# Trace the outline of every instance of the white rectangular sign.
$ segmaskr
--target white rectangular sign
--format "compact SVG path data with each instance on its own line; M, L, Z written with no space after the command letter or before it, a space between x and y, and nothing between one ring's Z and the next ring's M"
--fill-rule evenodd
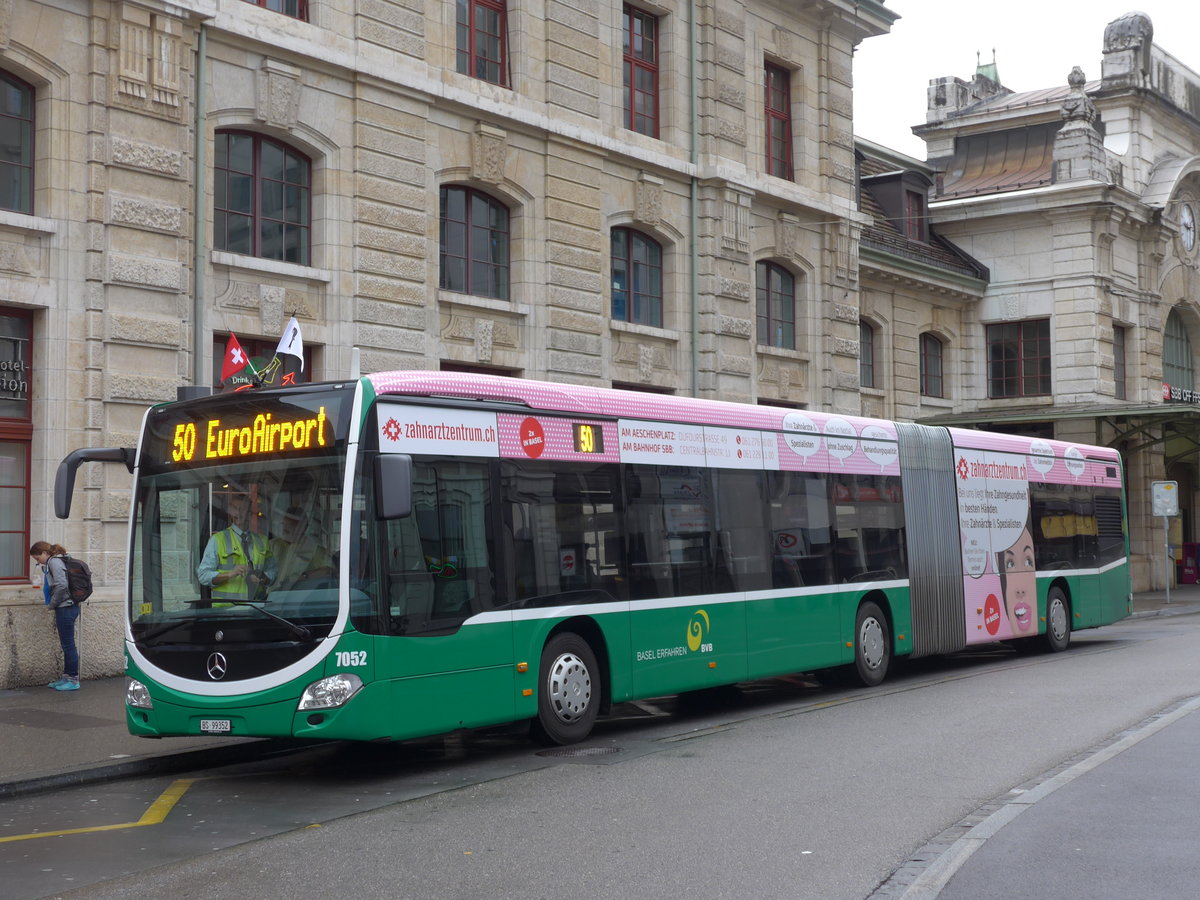
M778 443L774 434L756 430L621 419L618 424L620 444L620 458L622 462L658 465L752 469L779 469Z
M380 404L378 414L380 447L383 452L456 456L499 457L499 452L496 413L434 407Z
M751 430L704 426L707 466L714 467L760 470L762 469L779 469L778 443L774 434Z
M1171 517L1179 515L1178 485L1177 481L1156 481L1151 484L1152 510L1152 516Z
M618 424L620 447L620 458L622 462L673 466L706 466L703 426L621 419Z

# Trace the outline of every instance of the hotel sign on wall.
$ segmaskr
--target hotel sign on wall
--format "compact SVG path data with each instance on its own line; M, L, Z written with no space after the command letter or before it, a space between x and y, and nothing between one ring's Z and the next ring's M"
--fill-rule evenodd
M24 317L0 315L0 417L26 418L28 414L26 405L29 399L31 374L30 357L30 321Z
M29 391L29 383L28 378L29 366L22 358L0 359L0 392L12 399L26 399Z

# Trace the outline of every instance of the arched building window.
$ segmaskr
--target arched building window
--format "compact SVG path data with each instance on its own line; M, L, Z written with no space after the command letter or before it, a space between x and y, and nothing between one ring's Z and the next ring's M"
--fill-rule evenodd
M661 245L657 241L640 231L624 227L612 229L611 238L612 296L612 316L614 320L658 327L663 327L663 253Z
M34 88L6 72L0 71L0 208L26 214L33 214L33 153L34 125L33 120Z
M920 392L922 396L940 398L945 396L943 372L944 364L944 344L934 333L926 332L920 335L920 363L919 367L920 383Z
M439 287L445 290L502 300L509 300L510 247L509 210L503 203L480 191L468 187L447 186L440 189L440 266Z
M282 143L258 134L236 131L219 131L216 135L216 148L214 168L214 246L219 250L303 265L310 264L311 164L307 157Z
M1169 314L1165 324L1163 342L1163 379L1170 387L1179 391L1191 391L1194 387L1194 373L1191 344L1184 322L1178 311L1173 309Z
M762 261L756 265L756 303L757 339L759 344L786 349L796 349L796 310L795 277L780 265L772 262Z
M860 320L859 327L860 387L873 388L877 387L876 380L875 349L875 333L873 327L866 320Z

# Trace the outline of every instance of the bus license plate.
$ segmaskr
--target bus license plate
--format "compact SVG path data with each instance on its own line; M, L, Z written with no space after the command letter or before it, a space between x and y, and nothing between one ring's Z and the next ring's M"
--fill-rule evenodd
M214 734L227 733L231 732L232 726L231 720L227 719L200 719L200 729L201 733L210 733Z

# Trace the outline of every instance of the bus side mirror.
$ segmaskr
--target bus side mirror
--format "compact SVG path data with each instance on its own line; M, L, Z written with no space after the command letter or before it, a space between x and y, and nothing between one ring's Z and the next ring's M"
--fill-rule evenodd
M128 471L132 474L135 468L136 448L86 448L73 451L61 461L56 473L54 491L54 506L56 516L61 519L69 518L77 469L82 463L94 461L123 463Z
M382 520L388 520L408 517L412 510L412 461L410 456L401 454L380 454L375 457L375 481L376 515Z

